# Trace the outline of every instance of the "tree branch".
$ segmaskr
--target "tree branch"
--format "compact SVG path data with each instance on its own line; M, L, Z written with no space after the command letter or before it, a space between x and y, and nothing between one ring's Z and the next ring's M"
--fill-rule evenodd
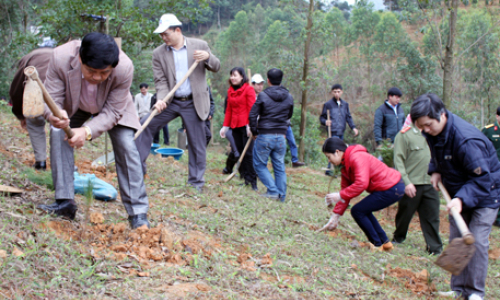
M442 69L444 68L443 61L444 63L444 61L442 54L443 50L442 43L442 39L439 30L435 30L437 29L432 25L434 25L428 16L427 13L422 7L419 0L417 0L418 5L420 9L423 13L428 22L431 27L431 28L438 37L439 55L439 62Z
M470 45L458 55L456 61L455 59L455 63L472 47L476 44L483 38L490 33L491 29L495 27L496 27L496 25L500 24L500 20L493 25L491 26L490 27L487 32L478 38L475 42ZM455 64L454 65L455 67Z

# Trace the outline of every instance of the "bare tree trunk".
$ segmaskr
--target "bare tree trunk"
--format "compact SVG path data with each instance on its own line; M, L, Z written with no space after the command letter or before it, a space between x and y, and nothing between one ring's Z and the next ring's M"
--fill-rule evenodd
M446 107L450 107L452 94L453 82L452 75L453 77L453 48L455 39L458 4L458 0L451 0L450 14L449 21L449 26L450 30L446 47L444 61L443 87L443 101Z
M299 156L299 160L304 162L305 144L305 135L307 112L307 94L308 78L309 56L309 51L312 35L312 16L314 8L314 0L310 0L309 11L307 19L306 32L306 41L304 51L304 57L303 72L302 81L304 84L302 88L302 93L301 116L300 133Z

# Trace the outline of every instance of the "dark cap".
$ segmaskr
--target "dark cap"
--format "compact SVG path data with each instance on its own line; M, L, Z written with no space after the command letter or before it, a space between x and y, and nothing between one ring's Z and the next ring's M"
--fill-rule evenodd
M347 149L347 145L344 141L337 137L331 137L326 140L324 144L322 149L324 153L335 153L337 149L343 152Z
M401 90L396 87L393 87L388 90L388 96L395 96L393 95L401 97L402 95L402 94Z

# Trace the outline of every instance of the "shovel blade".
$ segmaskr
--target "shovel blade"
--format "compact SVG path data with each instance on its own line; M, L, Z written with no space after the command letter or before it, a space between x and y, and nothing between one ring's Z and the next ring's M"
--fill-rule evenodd
M435 264L456 276L460 274L470 261L475 252L476 248L474 244L467 245L462 238L454 238L436 261Z

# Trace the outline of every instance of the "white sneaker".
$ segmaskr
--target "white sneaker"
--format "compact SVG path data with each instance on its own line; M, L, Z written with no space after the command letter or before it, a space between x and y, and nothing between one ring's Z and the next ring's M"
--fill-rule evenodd
M452 298L456 299L457 298L460 296L460 293L456 291L449 291L445 292L438 292L439 297L440 296Z
M471 294L468 299L471 300L483 300L483 297L482 297L477 294Z

